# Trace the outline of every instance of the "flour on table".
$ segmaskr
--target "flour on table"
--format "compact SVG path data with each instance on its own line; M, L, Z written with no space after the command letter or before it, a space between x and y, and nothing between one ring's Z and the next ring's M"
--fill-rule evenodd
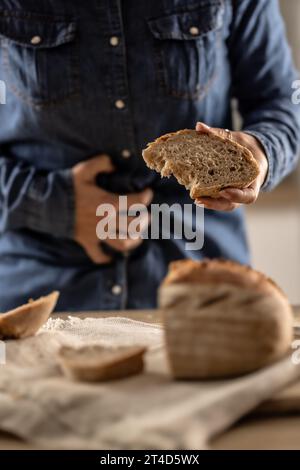
M60 331L69 335L75 336L90 344L95 343L100 343L107 346L145 345L151 350L159 348L163 345L163 330L161 326L140 321L133 320L121 317L93 318L88 318L82 319L69 315L66 319L58 318L49 318L46 324L41 328L40 332L51 331Z

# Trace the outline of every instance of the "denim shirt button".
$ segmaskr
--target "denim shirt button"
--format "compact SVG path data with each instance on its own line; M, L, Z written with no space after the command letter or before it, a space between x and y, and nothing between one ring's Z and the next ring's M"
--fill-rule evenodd
M198 35L199 33L199 28L195 26L191 26L189 30L190 34L193 35Z
M118 109L123 109L125 106L125 104L123 100L116 100L115 103L115 107Z
M41 43L42 42L42 38L39 36L33 36L30 41L32 45L37 45Z
M118 285L114 285L112 288L112 293L117 296L118 295L120 295L122 291L122 286Z
M110 45L115 47L116 46L120 45L119 44L119 38L116 36L112 36L110 39Z
M123 151L122 149L121 156L126 159L131 157L131 153L128 149L124 149Z

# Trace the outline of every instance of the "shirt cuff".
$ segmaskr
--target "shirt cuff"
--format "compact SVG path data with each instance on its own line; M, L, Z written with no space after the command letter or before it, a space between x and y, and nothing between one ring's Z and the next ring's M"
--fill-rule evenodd
M257 139L263 147L266 157L268 161L268 169L266 177L264 182L261 188L262 191L268 191L272 189L273 183L274 170L273 165L272 153L270 148L270 144L268 140L262 132L250 130L244 129L243 128L242 132L251 135Z

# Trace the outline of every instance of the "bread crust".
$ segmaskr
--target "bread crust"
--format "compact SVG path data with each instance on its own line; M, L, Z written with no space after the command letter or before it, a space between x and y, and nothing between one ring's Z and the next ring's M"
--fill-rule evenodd
M55 291L48 295L35 300L30 300L28 303L10 311L0 315L0 339L18 339L33 336L43 325L47 321L55 307L59 296L59 291Z
M66 376L73 380L87 382L101 382L119 379L143 372L144 362L143 358L147 348L140 346L133 346L113 348L105 347L98 345L93 346L84 346L77 349L67 346L63 346L58 353L58 360L62 370Z
M196 261L189 259L175 261L170 263L168 273L163 282L162 286L179 283L210 283L214 284L225 283L233 284L242 287L255 289L261 292L275 292L285 298L285 294L275 282L264 274L246 265L242 265L231 260L219 259L205 259L202 261Z
M257 164L256 161L253 156L251 151L237 142L231 139L215 134L207 134L210 136L215 140L219 140L221 142L226 144L229 143L234 145L242 151L244 152L245 156L245 157L249 162ZM147 144L147 148L150 148L155 144L168 141L171 137L189 134L199 133L197 131L190 129L183 129L181 130L163 135L154 140L154 141Z
M207 134L213 141L218 141L227 146L234 147L242 153L244 158L251 166L253 170L253 178L249 179L246 185L244 181L234 182L230 183L230 187L238 188L242 189L251 184L256 179L259 174L259 167L251 151L237 142L231 139L214 134ZM147 144L147 148L142 153L143 157L147 165L152 169L159 171L155 166L151 164L151 159L155 160L155 153L158 144L165 143L171 139L185 135L204 134L190 129L185 129L175 132L166 134L157 138L156 140ZM191 198L194 199L200 198L204 196L218 198L220 191L226 186L218 184L204 187L196 183L189 188ZM169 175L163 174L161 176L167 176Z

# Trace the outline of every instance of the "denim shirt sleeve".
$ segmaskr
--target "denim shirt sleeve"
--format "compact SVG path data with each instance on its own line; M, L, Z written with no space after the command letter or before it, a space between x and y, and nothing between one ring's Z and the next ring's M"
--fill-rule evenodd
M74 209L72 176L70 170L59 170L51 172L41 171L36 170L33 166L29 166L22 163L16 163L8 157L0 156L0 231L2 232L13 229L21 229L25 228L53 235L58 237L69 238L73 237L73 219Z
M293 62L277 0L236 0L234 4L232 31L230 38L229 50L233 80L233 94L238 99L240 111L243 118L243 130L257 138L264 147L269 163L269 169L267 177L262 189L269 190L278 184L296 165L299 151L300 121L300 106L292 103L292 84L298 77Z

